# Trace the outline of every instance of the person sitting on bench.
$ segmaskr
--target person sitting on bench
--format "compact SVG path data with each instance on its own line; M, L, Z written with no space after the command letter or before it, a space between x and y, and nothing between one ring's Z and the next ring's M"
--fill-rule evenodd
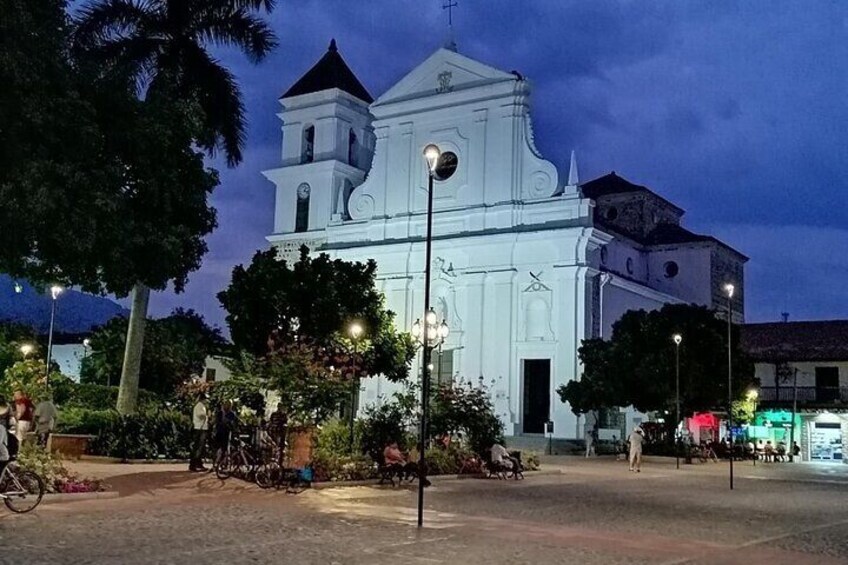
M417 462L408 462L406 458L400 450L396 441L392 441L384 449L383 454L384 466L393 470L400 479L406 478L419 477ZM430 482L425 479L425 486L429 486Z
M504 446L496 443L490 448L492 463L496 466L510 471L514 474L520 471L520 464L518 460L511 456Z

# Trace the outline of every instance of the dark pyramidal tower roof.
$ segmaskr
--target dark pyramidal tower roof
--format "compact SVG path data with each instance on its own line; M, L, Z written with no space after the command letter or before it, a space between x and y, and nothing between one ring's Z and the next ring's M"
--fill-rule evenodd
M321 59L280 97L285 98L317 92L329 89L337 88L350 94L369 104L373 102L372 97L350 69L338 52L335 39L332 39L327 52Z

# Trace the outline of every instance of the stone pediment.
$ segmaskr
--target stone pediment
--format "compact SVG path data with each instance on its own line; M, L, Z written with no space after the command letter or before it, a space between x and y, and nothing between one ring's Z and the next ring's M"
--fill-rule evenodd
M441 48L408 74L373 103L372 107L438 94L459 91L484 85L517 80L515 75L494 68L447 49Z

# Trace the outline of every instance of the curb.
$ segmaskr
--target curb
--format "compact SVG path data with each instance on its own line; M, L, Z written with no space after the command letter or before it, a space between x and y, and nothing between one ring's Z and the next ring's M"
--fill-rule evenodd
M100 492L78 493L63 493L45 494L40 504L51 504L73 502L77 502L106 499L114 499L119 497L118 491L104 491Z
M104 456L83 455L77 459L70 459L70 461L97 463L111 464L132 465L163 464L189 464L189 459L132 459L124 460L120 458Z
M315 490L361 486L384 487L392 488L390 484L378 484L378 479L369 479L365 480L312 482L311 488ZM488 475L484 473L479 474L448 475L428 475L428 479L432 482L444 482L461 480L480 479L484 480L488 479ZM544 470L529 471L525 472L530 477L560 475L564 472L560 469L548 469ZM411 482L401 484L417 485L416 479Z

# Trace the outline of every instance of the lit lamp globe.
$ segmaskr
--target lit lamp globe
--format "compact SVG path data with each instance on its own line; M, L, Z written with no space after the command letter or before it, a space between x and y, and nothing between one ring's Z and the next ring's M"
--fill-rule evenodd
M435 172L441 152L438 146L432 144L428 144L424 149L423 153L426 160L431 173Z
M25 358L30 354L33 352L34 347L30 344L23 344L20 348L20 350L22 354Z
M682 335L680 334L674 334L673 336L673 340L676 345L680 345L682 341Z
M411 333L413 337L417 339L421 337L422 333L420 319L417 319L413 325L411 329Z
M735 289L734 284L728 283L724 285L725 294L726 293L730 299L731 297L732 299Z
M361 336L364 330L362 326L358 323L354 323L350 325L349 331L351 336L355 341Z

